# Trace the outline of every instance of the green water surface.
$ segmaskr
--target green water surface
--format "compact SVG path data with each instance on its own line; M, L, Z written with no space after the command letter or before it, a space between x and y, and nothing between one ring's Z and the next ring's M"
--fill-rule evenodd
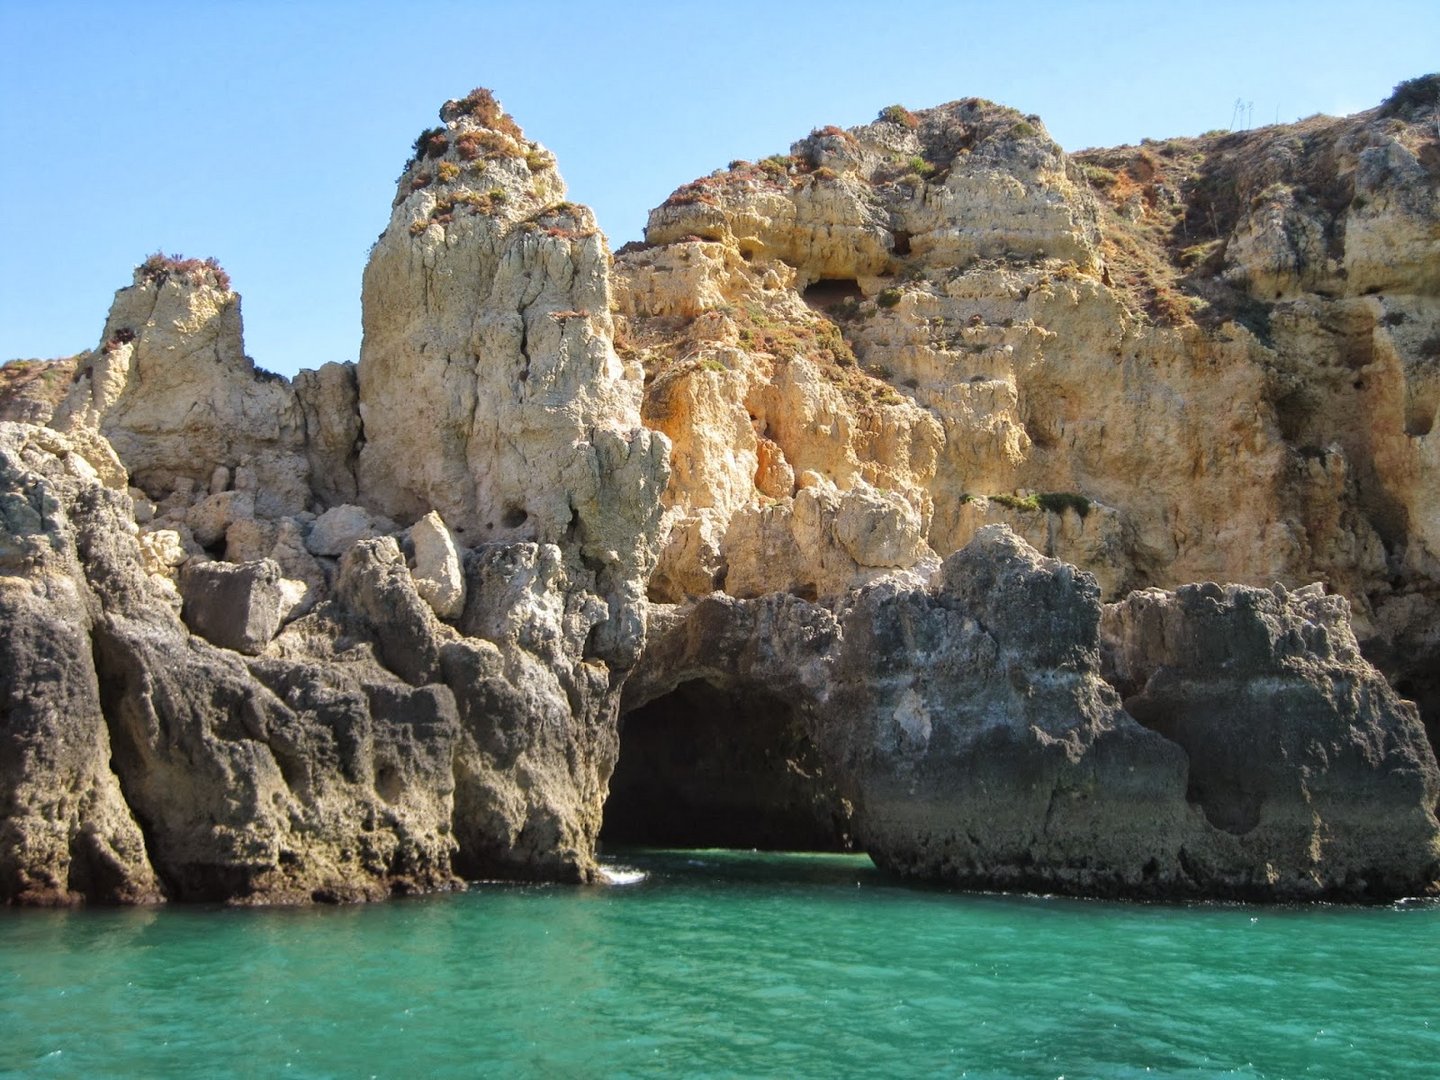
M705 852L626 852L619 861L647 873L640 883L606 889L477 885L469 893L360 907L292 910L159 909L0 913L0 1076L268 1076L333 1077L526 1076L1440 1077L1440 906L1425 901L1375 908L1144 905L958 894L901 887L879 874L864 857Z

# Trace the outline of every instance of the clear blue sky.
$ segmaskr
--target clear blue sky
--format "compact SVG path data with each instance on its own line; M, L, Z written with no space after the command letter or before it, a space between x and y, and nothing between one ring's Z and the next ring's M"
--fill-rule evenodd
M1252 103L1254 125L1320 112L1342 114L1377 105L1398 81L1440 68L1440 2L1205 3L881 2L466 3L263 0L77 3L45 0L0 0L0 359L65 355L96 345L114 289L128 283L132 267L154 250L219 258L244 298L247 350L262 366L284 373L358 355L360 275L368 248L386 222L394 184L417 132L435 123L439 103L481 84L492 88L529 134L555 151L574 200L591 204L614 246L641 236L647 211L679 185L737 158L781 152L816 125L865 123L890 102L920 108L974 94L1038 114L1067 150L1229 127L1236 98Z

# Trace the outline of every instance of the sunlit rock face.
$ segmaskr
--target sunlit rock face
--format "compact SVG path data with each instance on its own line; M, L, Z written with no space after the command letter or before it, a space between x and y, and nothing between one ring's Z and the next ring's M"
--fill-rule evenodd
M893 106L868 126L817 129L778 157L738 163L682 187L652 213L646 239L616 257L621 351L646 367L645 421L672 438L674 467L665 497L670 532L649 589L654 599L678 603L717 587L742 598L778 589L824 598L900 568L925 576L987 523L1004 522L1042 551L1092 571L1109 601L1138 588L1207 580L1298 587L1319 579L1349 599L1360 645L1432 718L1440 714L1440 576L1434 423L1440 403L1437 181L1440 165L1432 115L1435 77L1404 83L1382 107L1349 117L1065 155L1036 119L975 98L912 113Z
M616 656L633 656L643 632L643 582L654 565L659 492L666 482L666 441L640 424L640 372L624 368L613 349L608 249L588 209L568 202L552 156L522 133L487 93L442 108L443 126L426 133L402 178L389 223L370 256L364 282L364 338L358 370L359 405L366 441L359 458L359 484L370 504L403 523L435 510L466 544L520 541L559 545L571 569L590 575L611 610L601 635Z
M17 693L50 664L74 670L69 707L41 684L25 708L7 706L4 730L50 771L23 766L10 780L17 806L0 897L31 903L208 899L261 903L359 899L452 887L466 876L591 881L607 781L615 762L615 714L624 672L644 646L647 599L667 474L666 438L639 423L640 372L622 367L611 344L607 250L588 209L566 203L552 157L524 137L485 91L444 106L445 128L428 131L401 181L392 219L366 270L366 345L358 366L330 365L288 381L260 371L243 352L238 296L215 261L153 256L117 296L98 349L82 357L48 428L7 427L6 475L18 501L3 523L16 631L8 637ZM76 743L81 729L100 755L44 751L50 741ZM56 784L82 794L54 810Z
M216 469L247 469L251 490L271 516L307 510L310 499L305 417L293 387L283 378L262 375L244 352L239 295L231 290L228 275L213 262L154 256L135 271L134 284L117 292L99 346L80 365L71 390L51 423L67 433L94 429L107 438L124 463L133 484L158 501L184 486L209 488Z
M962 885L1108 895L1360 899L1424 892L1436 886L1439 779L1421 719L1440 716L1440 504L1436 500L1440 306L1433 76L1358 116L1065 155L1037 119L976 98L810 134L783 156L725 168L679 189L613 260L588 208L568 202L554 160L482 90L452 102L417 140L363 278L364 342L358 362L271 377L244 355L239 298L217 262L153 255L117 295L96 349L68 360L10 366L1 383L0 442L0 743L0 901L35 904L205 899L249 903L351 900L454 887L469 877L597 881L596 839L864 849L895 874Z

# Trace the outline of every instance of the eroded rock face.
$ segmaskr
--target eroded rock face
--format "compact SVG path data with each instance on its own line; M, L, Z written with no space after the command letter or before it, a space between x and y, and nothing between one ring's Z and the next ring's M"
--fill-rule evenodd
M78 449L51 430L0 422L0 621L0 794L7 813L0 825L0 897L11 902L48 905L82 901L143 903L161 898L161 886L146 854L144 838L111 767L111 741L102 711L89 634L98 613L82 576L71 524L61 510L64 493L84 490L102 501L116 493L104 491Z
M66 394L82 356L51 360L13 360L0 367L0 421L47 424Z
M0 413L53 426L0 425L0 604L3 614L0 900L31 903L357 899L453 886L463 876L590 881L612 773L618 835L672 805L667 823L712 842L862 847L896 873L972 886L1151 896L1374 897L1427 890L1437 881L1436 765L1415 714L1360 657L1360 647L1433 713L1438 686L1437 307L1432 77L1358 117L1065 157L1036 119L976 99L810 135L786 157L732 167L681 189L652 215L646 242L612 259L588 209L567 202L554 162L483 90L449 103L418 141L365 274L362 357L283 381L244 356L238 298L216 263L154 256L116 298L99 349L61 365L6 370ZM1208 586L1159 591L1192 579L1286 583L1271 590ZM622 690L632 751L616 772ZM1320 578L1350 600L1287 589Z
M208 487L217 468L251 470L256 493L270 516L307 510L310 499L304 415L288 382L279 376L259 377L252 361L244 354L240 301L218 265L155 256L136 270L133 285L116 294L99 346L78 369L75 383L51 423L61 431L97 430L111 442L135 484L156 500L174 492L181 481Z
M879 582L826 607L785 595L744 601L716 594L655 622L656 638L626 692L627 715L697 679L735 695L780 699L799 716L835 790L853 807L854 838L879 864L905 875L978 887L1150 896L1223 895L1263 899L1388 896L1424 891L1440 871L1436 767L1413 707L1399 700L1356 650L1343 599L1197 586L1174 594L1151 590L1105 610L1106 644L1114 680L1132 692L1133 717L1101 670L1101 598L1094 577L1038 554L1006 528L990 525L945 563L935 587Z
M1319 584L1293 592L1208 584L1186 586L1173 593L1145 589L1105 608L1101 626L1109 678L1125 693L1125 708L1141 722L1184 748L1190 762L1187 797L1217 830L1211 851L1191 847L1191 859L1251 861L1286 890L1302 894L1372 890L1383 896L1411 890L1440 864L1440 839L1434 812L1440 793L1440 776L1413 703L1403 701L1359 654L1344 597L1327 596Z
M962 265L979 258L1011 255L1054 256L1086 264L1096 261L1097 209L1084 185L1075 183L1066 156L1044 131L1039 120L974 98L913 114L903 109L885 110L874 124L848 130L824 129L793 145L789 157L733 165L728 175L704 178L682 188L650 216L646 239L662 245L689 236L736 244L747 256L774 259L805 269L805 281L873 277L894 271L911 252L938 264ZM796 165L811 172L806 184L790 183Z
M190 561L181 576L188 627L180 619L166 565L149 571L123 491L105 488L68 438L45 429L9 424L0 431L7 496L3 538L9 691L3 729L16 745L9 785L15 805L37 807L8 817L4 898L29 903L144 900L165 897L266 903L365 898L452 886L458 875L589 880L607 778L615 763L615 686L587 648L611 611L589 578L570 580L559 548L500 544L471 553L461 631L441 623L423 598L393 537L360 540L342 558L332 595L271 640L281 616L281 569L271 560L242 564ZM62 815L53 812L56 785L69 792Z
M359 486L373 506L406 523L434 509L467 544L520 541L559 545L572 567L591 570L612 611L600 636L603 655L625 665L643 640L643 584L655 561L660 492L666 481L666 441L640 425L640 372L623 367L612 346L608 251L589 209L563 201L564 187L549 152L527 139L487 93L477 94L443 108L444 127L429 131L401 180L390 222L367 264L363 296L365 333L359 367L359 407L367 438L359 459Z
M1100 677L1098 644L1099 594L1094 579L1063 563L1044 559L1003 527L989 526L944 565L940 587L933 591L879 587L860 593L842 616L842 639L821 739L856 790L857 829L878 863L908 876L943 879L983 887L1055 888L1073 892L1125 893L1177 891L1182 880L1177 856L1190 822L1183 798L1185 760L1175 746L1145 731L1120 709L1119 698Z
M604 779L614 766L614 694L605 668L584 654L585 642L608 611L601 600L564 577L559 550L531 545L496 545L474 551L467 565L467 603L458 631L440 622L418 592L396 542L385 538L360 542L344 557L337 589L338 606L296 623L287 634L302 649L307 635L331 642L338 634L324 623L348 616L374 639L377 659L411 685L440 693L458 707L459 739L452 756L455 792L451 829L458 845L454 865L466 876L586 881L596 876L594 849L604 796Z
M671 437L675 464L665 496L669 537L650 587L656 601L684 602L717 587L743 597L779 590L834 597L899 565L923 574L990 523L1006 523L1046 553L1093 571L1110 601L1136 588L1210 580L1296 587L1321 579L1349 599L1361 646L1436 724L1440 577L1436 570L1435 423L1437 409L1436 186L1440 162L1432 115L1435 76L1404 83L1382 107L1349 117L1065 156L1033 117L974 99L913 113L891 107L869 126L818 129L783 156L728 167L680 188L651 217L645 244L625 248L615 260L621 351L646 367L645 420ZM828 543L855 490L909 506L908 541L885 557L844 558ZM825 484L836 491L817 515L813 493ZM872 502L871 532L893 511Z
M386 712L369 707L371 696L397 693L394 677L371 661L340 671L270 660L263 680L238 655L191 636L164 590L143 566L126 495L70 463L79 452L59 434L23 425L2 425L0 443L7 512L0 546L10 553L1 582L10 607L4 646L13 655L14 691L4 696L5 730L16 742L14 799L51 801L62 791L70 811L8 816L5 855L16 863L5 885L5 900L22 902L139 901L161 898L276 902L363 898L451 885L450 756L457 735L453 699L432 729L417 738L420 711L399 701ZM296 687L288 703L265 683L288 677Z
M606 780L614 766L618 688L645 639L645 582L656 553L667 442L639 425L639 371L624 371L610 345L608 255L587 209L566 203L552 160L481 92L446 106L448 156L424 149L403 180L394 219L367 272L365 352L358 368L332 364L288 382L259 373L242 351L238 299L215 262L153 257L117 297L101 348L89 355L53 422L65 435L26 426L12 436L34 458L13 466L33 512L7 514L2 549L22 554L56 533L61 571L21 561L3 579L16 616L14 677L39 679L44 650L66 651L95 752L11 780L17 804L53 799L46 785L65 783L81 804L40 825L19 814L0 898L36 902L172 897L257 902L356 899L450 886L463 875L591 881ZM16 704L5 720L18 739L70 738L57 710ZM458 457L424 439L464 433ZM22 471L67 477L63 490ZM87 619L70 619L73 593ZM433 281L454 285L441 303Z

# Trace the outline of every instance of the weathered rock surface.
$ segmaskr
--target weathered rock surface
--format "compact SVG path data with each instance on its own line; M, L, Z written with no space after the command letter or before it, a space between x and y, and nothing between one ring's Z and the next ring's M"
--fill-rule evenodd
M809 752L822 763L812 795L832 788L854 813L847 825L876 862L901 874L977 887L1146 896L1231 896L1263 899L1390 896L1427 890L1440 872L1439 776L1417 715L1358 654L1342 598L1202 586L1137 594L1103 614L1113 678L1131 694L1132 717L1102 673L1100 594L1093 576L1040 555L1003 526L988 526L944 564L935 587L880 581L828 606L780 595L741 601L717 593L655 623L655 638L627 688L621 747L628 718L700 683L753 707L800 718ZM684 746L701 719L672 709L669 744ZM776 746L794 741L788 722L776 722ZM664 781L680 789L686 773Z
M127 495L104 487L62 434L24 425L0 427L6 483L3 600L13 619L5 639L9 668L3 731L18 745L7 780L17 812L7 817L5 897L23 902L134 901L160 897L266 902L364 898L451 886L457 874L585 880L592 877L605 780L613 766L615 693L605 666L584 653L593 631L610 613L603 600L564 578L558 549L521 545L484 548L471 563L469 593L481 603L463 622L469 637L440 623L419 593L393 538L362 540L345 553L333 596L270 642L281 614L278 564L188 563L182 575L188 631L126 522ZM55 809L55 784L75 793ZM238 653L264 653L248 664Z
M83 579L71 525L61 510L61 491L85 490L100 499L109 498L76 448L51 430L0 422L0 626L0 803L6 810L0 825L0 895L9 901L44 905L73 903L82 899L134 903L159 899L162 890L146 853L144 838L111 767L111 742L102 712L89 635L97 612Z
M401 181L389 224L372 252L364 280L364 341L358 368L359 406L366 437L358 461L359 490L381 511L406 523L435 510L468 545L506 541L558 544L573 570L590 572L611 610L598 637L599 655L626 665L643 641L643 585L656 559L659 494L667 479L666 441L640 424L640 371L623 366L613 349L608 250L589 209L564 201L564 185L548 152L527 138L486 91L442 108L443 127L427 131Z
M55 532L59 569L7 563L4 590L21 626L7 640L16 674L4 730L37 746L16 768L1 898L26 902L214 898L246 903L352 899L451 886L464 876L592 880L606 781L614 765L618 687L645 640L645 583L657 550L667 442L639 424L640 373L621 368L610 341L607 252L587 209L564 203L553 162L484 96L445 107L453 141L448 189L464 209L464 228L422 199L407 172L391 230L376 250L367 284L367 347L358 369L332 364L288 382L260 373L242 352L238 299L214 261L152 257L115 301L101 348L86 359L49 429L15 426L14 486L40 510L7 515L0 547L19 556ZM43 698L45 650L67 651L71 706L26 704L26 679ZM403 437L462 430L470 443L455 460ZM94 751L78 757L44 749L48 739L71 738L65 725L84 724ZM473 198L477 183L519 182L514 200ZM523 393L490 364L524 363ZM431 393L436 386L469 402L463 417ZM448 308L426 282L454 279ZM454 382L459 360L470 364L468 388ZM425 335L451 343L427 354ZM88 616L71 621L72 593ZM436 464L445 484L424 480Z
M1187 831L1183 754L1124 715L1117 694L1100 678L1098 644L1099 594L1094 580L1064 563L1043 559L1001 526L990 526L945 563L939 587L934 591L882 588L861 592L843 618L826 724L816 733L856 792L857 833L880 864L910 876L939 878L978 886L1111 893L1180 891L1183 881L1178 855Z
M410 570L418 592L440 619L454 620L463 612L465 604L465 584L461 555L452 534L438 513L432 511L413 525L407 534L414 553L414 564Z
M1436 282L1440 149L1432 116L1437 76L1407 82L1380 108L1350 116L1065 156L1035 119L975 98L913 113L894 106L869 126L818 129L780 157L737 163L680 188L652 214L644 245L627 246L616 258L619 341L647 373L644 418L672 439L675 465L664 497L670 534L649 588L655 600L678 603L716 588L744 597L781 589L835 596L890 566L931 567L990 523L1006 523L1045 552L1093 571L1111 601L1136 588L1209 580L1296 587L1321 579L1349 599L1362 649L1440 725L1440 590L1435 427L1440 316ZM824 544L857 490L909 505L905 544L847 561ZM837 492L818 515L811 500L819 480ZM894 511L878 504L865 517L879 531Z
M896 873L974 886L1153 896L1380 897L1436 887L1439 778L1417 714L1360 655L1371 657L1440 731L1440 452L1437 447L1440 213L1433 77L1413 81L1369 114L1066 156L1035 119L976 99L812 133L784 157L740 163L680 189L613 261L588 209L568 202L554 162L483 90L449 103L417 143L366 271L360 361L278 379L244 356L238 298L217 263L154 255L117 296L98 349L69 361L6 366L0 384L0 427L0 794L0 900L27 903L361 899L491 877L594 881L601 820L620 839L863 848Z
M272 559L239 564L207 562L188 565L181 574L182 618L191 631L217 646L251 655L260 654L274 637L288 608L282 595L280 567Z
M71 380L82 356L50 360L15 360L0 365L0 420L46 425L68 392Z
M314 521L305 539L305 546L313 555L334 557L342 555L358 542L394 531L394 523L353 504L344 504L329 509Z
M100 344L78 369L75 383L51 423L62 431L99 430L115 448L135 484L156 500L174 491L181 479L207 488L217 468L251 470L258 499L272 515L305 510L309 501L309 463L305 453L305 417L286 379L261 375L244 352L239 297L230 290L228 276L215 264L156 255L136 270L133 286L117 293Z
M1188 856L1196 861L1221 858L1263 867L1266 881L1297 894L1372 890L1381 896L1412 890L1440 865L1440 838L1435 819L1440 777L1413 703L1403 701L1359 654L1344 597L1327 596L1319 584L1293 592L1207 584L1186 586L1173 593L1145 589L1105 608L1101 629L1110 680L1125 694L1125 708L1142 723L1183 747L1189 759L1188 798L1220 832L1211 851L1192 847Z
M128 518L128 497L71 464L77 450L60 434L24 425L0 425L0 483L5 491L3 594L11 615L3 642L9 656L3 727L16 752L5 756L16 804L38 803L44 811L6 815L7 900L27 902L132 901L158 898L275 901L371 897L451 885L450 754L456 735L453 704L417 736L422 714L400 702L384 713L368 704L376 695L414 695L372 661L344 670L268 661L269 680L292 679L296 689L288 702L267 688L238 655L193 638L144 564Z

